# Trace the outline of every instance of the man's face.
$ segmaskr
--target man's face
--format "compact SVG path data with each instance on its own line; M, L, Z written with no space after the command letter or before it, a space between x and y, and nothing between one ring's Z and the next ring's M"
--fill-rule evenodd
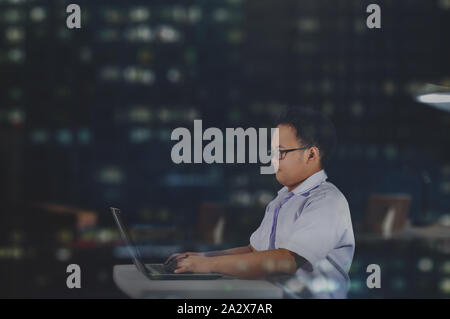
M282 159L278 159L278 154L272 157L272 161L276 171L276 178L281 184L289 187L299 183L308 177L308 162L305 150L296 150L283 155ZM286 125L278 125L278 135L276 130L272 140L272 150L285 150L298 148L303 146L296 136L296 131L292 126Z

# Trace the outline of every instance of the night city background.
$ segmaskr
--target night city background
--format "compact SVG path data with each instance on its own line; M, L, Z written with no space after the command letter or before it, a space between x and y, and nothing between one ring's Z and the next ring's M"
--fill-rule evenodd
M349 298L450 298L450 113L417 101L414 96L427 82L450 87L450 0L361 1L357 0L128 0L66 1L0 0L0 298L120 298L127 297L113 284L112 265L130 263L108 209L112 206L120 207L148 262L161 262L175 251L224 249L248 244L250 236L262 220L265 207L281 187L273 175L260 175L258 164L174 164L171 159L171 131L178 127L192 128L194 119L202 119L204 128L272 127L278 114L289 105L309 106L329 117L337 128L338 144L335 156L326 170L329 180L342 191L349 203L357 245L350 274L351 282ZM393 236L375 235L363 227L373 194L408 196L410 203L407 227ZM69 290L66 286L66 267L73 262L83 268L83 289ZM82 9L82 28L70 30L66 27L66 6L75 1ZM382 7L382 29L366 28L366 7L373 2ZM383 271L382 289L368 289L366 266L379 263ZM224 226L219 236L213 232L219 222Z

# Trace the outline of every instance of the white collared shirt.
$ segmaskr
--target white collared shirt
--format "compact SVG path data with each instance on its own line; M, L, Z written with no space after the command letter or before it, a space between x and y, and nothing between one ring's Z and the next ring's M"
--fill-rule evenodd
M289 250L306 259L314 267L312 272L301 268L297 270L296 274L301 283L307 286L310 293L316 298L346 298L350 282L348 274L353 258L355 243L349 207L346 199L336 186L326 181L327 176L324 170L320 170L306 179L292 191L294 195L282 206L278 216L275 244L275 248L283 248ZM259 227L250 237L250 244L259 251L268 249L273 220L274 212L277 206L289 193L287 187L283 187L278 193L278 196L267 205L265 215Z

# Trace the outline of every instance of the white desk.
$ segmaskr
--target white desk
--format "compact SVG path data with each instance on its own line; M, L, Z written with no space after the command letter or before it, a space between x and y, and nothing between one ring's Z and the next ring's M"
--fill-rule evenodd
M150 280L140 273L133 264L130 265L116 265L113 269L113 278L116 285L127 295L132 298L156 298L160 299L167 298L192 299L276 299L283 298L283 289L265 280L246 280L234 279L227 277L215 280Z

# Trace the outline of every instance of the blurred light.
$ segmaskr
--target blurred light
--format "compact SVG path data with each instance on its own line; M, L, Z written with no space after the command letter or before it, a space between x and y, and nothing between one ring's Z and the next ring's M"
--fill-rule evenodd
M86 62L88 62L92 60L92 53L91 49L87 47L83 47L80 51L80 57L81 61Z
M46 12L44 8L40 7L34 7L30 12L30 14L31 20L35 22L39 22L43 21L46 17Z
M440 185L440 189L442 193L446 194L450 194L450 182L442 182Z
M446 227L450 227L450 214L445 214L441 216L438 221L439 224ZM446 193L450 194L450 189L449 192Z
M22 49L14 48L16 49L11 49L8 53L8 58L11 62L16 63L20 63L24 61L24 59L25 55L23 50Z
M450 10L450 0L439 0L439 7L445 10Z
M109 166L111 167L106 167L100 170L99 174L99 178L100 182L107 184L120 184L122 183L124 179L124 175L121 169L117 167L113 166Z
M128 29L125 34L126 39L133 42L138 41L148 42L153 40L154 38L154 34L150 27L143 25L139 26L137 26L133 28Z
M160 39L164 42L174 42L178 41L180 37L178 32L173 28L169 26L161 26L158 31Z
M450 294L450 278L445 278L440 282L439 286L442 292L444 292L446 294Z
M300 31L305 32L317 32L320 26L319 20L315 18L303 18L299 20L298 25Z
M119 34L118 30L112 29L108 28L110 29L103 29L98 32L98 34L100 38L101 41L111 41L118 40L119 38Z
M362 281L358 280L351 280L350 287L350 291L353 292L360 292L362 291L364 286L363 285Z
M162 108L159 112L158 117L161 122L166 122L164 123L171 121L173 118L172 113L169 109L165 108Z
M42 144L47 142L49 137L49 134L44 130L37 130L31 133L31 141L35 144Z
M113 231L109 229L103 229L98 232L98 240L102 243L106 243L111 242L116 239L116 233Z
M392 160L396 158L398 154L398 152L397 148L393 145L387 145L384 150L385 157L389 160Z
M178 70L173 68L169 70L167 74L167 78L170 82L175 83L176 83L180 82L181 78L181 72Z
M91 140L91 135L90 130L86 128L81 128L83 129L79 129L78 134L78 140L80 144L89 144Z
M191 23L195 23L199 21L202 17L202 12L200 8L196 6L192 6L194 7L189 8L188 13L188 19Z
M383 91L384 91L386 95L391 96L395 93L396 89L395 83L391 80L389 80L385 82L383 86Z
M149 122L152 118L152 113L150 109L146 107L142 106L137 106L132 108L129 112L129 120L133 122L141 123L145 123Z
M6 10L3 15L3 18L4 22L9 23L20 23L23 18L23 17L22 13L18 10L14 9L9 9L11 10Z
M229 13L226 9L222 8L217 8L219 9L216 9L213 15L215 21L218 22L224 22L229 19Z
M290 279L285 283L285 288L293 292L298 294L302 292L306 286L305 285L305 284L300 281L297 277L294 277Z
M16 27L10 27L5 30L6 38L9 42L18 43L16 42L21 42L24 38L24 32L22 28Z
M312 279L310 287L313 293L332 292L336 291L339 287L339 283L334 280L321 277L316 278Z
M123 74L126 81L134 83L151 84L153 84L155 80L154 72L148 69L144 69L131 66L124 69Z
M363 114L364 109L362 104L359 102L354 102L351 107L352 115L356 117L361 117Z
M122 18L121 14L119 10L119 9L108 8L108 9L103 10L103 14L105 21L110 23L112 24L121 22Z
M104 80L118 80L120 77L120 70L118 67L112 66L105 66L100 72L100 77Z
M421 95L417 97L417 101L423 103L431 105L441 110L448 111L450 111L450 92L448 93L433 93Z
M174 21L179 22L183 22L187 20L187 12L185 8L179 6L175 6L177 7L174 7L172 12Z
M404 279L400 277L399 277L392 279L392 283L391 285L393 289L398 290L404 290L406 286L406 283Z
M58 248L55 255L57 260L62 262L66 262L70 259L72 254L70 250L66 248L60 248L59 250Z
M8 121L13 125L18 125L22 124L25 120L25 112L19 109L12 109L14 110L10 110L7 115Z
M418 263L418 269L423 272L428 272L432 270L434 265L433 261L429 258L421 258Z
M11 4L24 4L26 0L9 0L7 1Z
M441 271L446 274L450 274L450 260L443 262L441 266Z
M71 32L65 27L61 27L58 31L58 35L60 39L64 40L65 39L69 39L71 35Z
M171 130L169 129L162 129L158 131L158 136L160 140L160 141L165 142L170 141L171 134Z
M22 248L16 247L0 247L0 259L19 259L23 258L24 253Z
M238 44L242 42L244 37L243 33L242 31L238 29L235 29L228 32L227 35L228 42L232 44Z
M133 143L141 143L145 142L149 140L151 136L150 130L146 128L135 128L130 131L130 141Z
M238 191L240 192L235 192L231 194L230 202L235 205L250 206L252 203L252 198L250 194L248 192L244 191Z
M67 129L62 129L57 132L56 137L58 142L63 145L67 145L71 144L72 140L72 133Z
M260 192L260 194L258 196L258 203L263 206L267 205L273 198L273 194L269 192Z
M360 34L364 33L367 28L365 19L358 18L356 19L354 19L354 29L355 33Z
M428 83L426 84L411 83L409 86L409 90L415 98L417 102L427 104L440 110L450 112L450 87L442 85L437 85Z
M134 8L130 10L129 15L131 22L143 22L149 19L150 15L150 11L146 8L140 7L136 8Z

